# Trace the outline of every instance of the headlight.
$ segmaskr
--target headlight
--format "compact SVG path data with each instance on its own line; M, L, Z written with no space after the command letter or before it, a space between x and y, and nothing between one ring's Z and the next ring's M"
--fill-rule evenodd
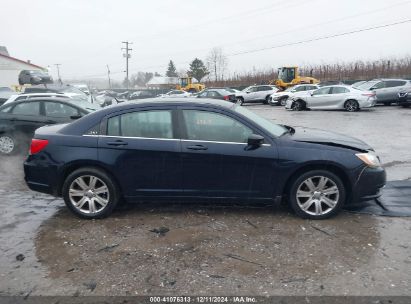
M363 161L366 165L373 168L380 167L381 165L380 161L377 155L373 152L370 152L366 153L359 153L355 154L359 159Z

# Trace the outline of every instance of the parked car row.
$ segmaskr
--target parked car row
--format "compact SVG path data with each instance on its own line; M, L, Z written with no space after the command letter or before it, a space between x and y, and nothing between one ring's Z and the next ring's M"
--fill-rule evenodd
M400 79L376 79L374 80L357 82L350 86L342 84L324 86L303 84L292 87L284 91L274 93L269 97L269 105L284 105L286 109L297 110L297 111L313 109L344 109L348 111L357 111L363 108L373 107L378 103L386 105L390 105L395 102L407 108L411 104L409 95L411 95L411 81Z

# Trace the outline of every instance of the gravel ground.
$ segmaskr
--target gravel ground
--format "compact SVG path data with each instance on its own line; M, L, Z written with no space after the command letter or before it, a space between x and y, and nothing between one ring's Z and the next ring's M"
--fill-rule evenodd
M0 157L0 164L0 287L0 295L180 295L184 294L211 295L411 295L411 219L380 217L343 212L335 218L322 221L311 221L299 219L282 206L258 205L198 204L156 203L127 206L117 211L109 219L92 221L80 220L67 211L62 200L29 191L23 182L22 157ZM373 146L385 164L389 180L411 179L411 110L394 107L382 107L354 113L324 111L290 112L278 107L246 104L247 108L278 123L326 129L358 137Z

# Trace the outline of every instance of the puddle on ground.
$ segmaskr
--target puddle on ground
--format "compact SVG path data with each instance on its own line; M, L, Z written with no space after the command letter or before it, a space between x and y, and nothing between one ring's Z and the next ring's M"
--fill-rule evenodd
M225 294L229 293L262 294L281 290L288 285L304 294L304 285L319 278L326 278L347 269L354 272L369 262L379 245L379 234L375 217L343 213L331 220L313 221L299 219L282 208L273 211L273 206L248 207L242 206L219 206L188 204L136 204L125 210L118 211L105 220L79 220L64 208L43 224L36 239L37 256L48 269L50 277L69 279L75 282L97 282L95 293L111 294L142 294L176 292L182 294L215 292L219 290Z

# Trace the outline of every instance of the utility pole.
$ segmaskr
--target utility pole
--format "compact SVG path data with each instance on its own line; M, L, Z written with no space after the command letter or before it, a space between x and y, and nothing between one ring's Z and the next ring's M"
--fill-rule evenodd
M108 79L109 87L111 90L111 86L110 71L108 63L106 66L107 66Z
M62 83L62 79L61 81L59 66L60 68L61 64L53 64L56 66L58 75L58 80L61 85Z
M122 50L125 50L125 54L122 56L126 58L126 82L127 90L129 87L129 59L131 56L131 54L129 52L133 49L129 48L130 43L131 45L132 43L133 42L126 41L121 43L125 44L125 48L122 48Z

